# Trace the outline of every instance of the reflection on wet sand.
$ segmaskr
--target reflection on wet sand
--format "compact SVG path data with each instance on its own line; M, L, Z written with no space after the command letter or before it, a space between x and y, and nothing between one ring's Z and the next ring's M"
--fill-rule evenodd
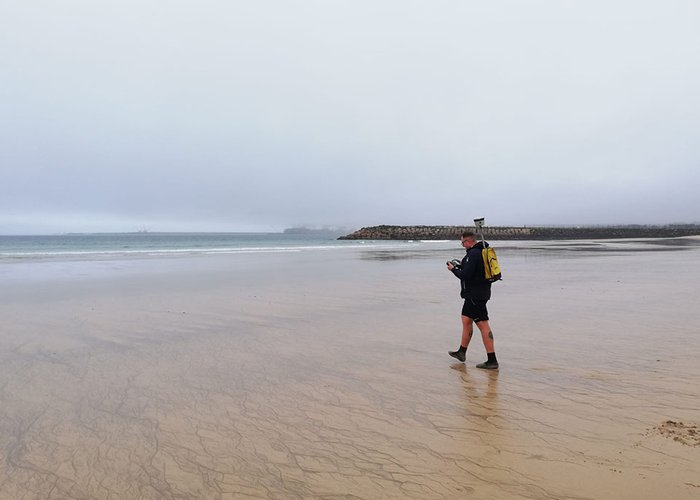
M697 314L691 304L699 260L693 251L670 253L666 263L683 267L692 275L665 285L650 253L622 260L586 255L572 265L566 258L555 265L556 274L540 272L540 262L515 254L505 261L510 277L495 290L492 311L501 371L476 370L484 347L471 345L466 363L453 363L446 353L459 336L459 305L453 282L445 278L443 258L369 261L352 256L309 264L290 254L252 286L233 272L211 289L200 267L195 278L177 259L172 264L181 281L173 283L160 276L149 277L137 287L126 287L117 276L90 286L90 294L44 285L41 295L3 296L4 327L0 336L0 499L97 498L101 499L350 498L696 498L700 489L700 447L693 435L699 421ZM673 290L673 302L649 302L646 294L652 284L657 295ZM287 281L277 273L310 265L307 276ZM212 259L211 279L221 274L218 260ZM673 331L668 332L669 318L659 312L674 310ZM615 292L598 301L591 289Z

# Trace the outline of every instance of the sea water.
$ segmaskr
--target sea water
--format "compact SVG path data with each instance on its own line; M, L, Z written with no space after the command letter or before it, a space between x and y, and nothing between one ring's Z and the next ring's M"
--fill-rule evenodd
M0 263L43 261L81 261L209 255L278 253L285 252L308 252L347 249L366 254L370 251L376 258L416 257L420 255L429 257L436 252L448 249L454 250L449 258L460 258L464 251L458 241L380 240L340 240L326 234L260 233L147 233L118 233L0 236ZM500 254L525 253L532 258L542 255L550 257L554 254L562 257L581 252L604 252L608 253L657 250L680 250L700 245L700 238L677 238L673 239L645 239L581 241L491 241Z
M75 234L20 236L0 236L0 262L43 260L89 260L149 257L184 256L214 254L299 252L340 248L359 248L392 249L409 248L420 244L415 242L397 241L362 241L338 240L332 237L309 234L256 233L102 233L100 234Z
M336 240L334 236L313 234L259 233L101 233L24 236L0 236L0 301L17 300L38 292L49 293L51 286L74 288L85 287L88 281L110 283L114 280L128 280L133 286L157 275L163 280L180 280L185 275L198 283L207 277L213 283L221 276L235 275L238 282L254 283L258 280L276 280L275 272L282 272L287 280L302 279L304 273L314 273L343 261L343 269L358 271L357 267L350 265L352 261L382 261L409 258L435 258L438 263L445 259L433 253L446 246L460 255L459 242L381 241Z

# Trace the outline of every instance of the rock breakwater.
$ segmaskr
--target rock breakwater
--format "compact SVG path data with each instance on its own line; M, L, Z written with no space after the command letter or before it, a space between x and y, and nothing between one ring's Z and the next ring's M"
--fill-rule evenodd
M486 239L504 240L540 240L595 239L648 238L664 238L700 235L700 225L694 224L686 225L670 225L658 226L646 225L567 227L545 227L541 226L525 227L500 226L484 227L484 235ZM448 240L459 239L461 233L466 230L475 230L474 226L407 226L381 225L361 228L353 233L337 238L343 240Z

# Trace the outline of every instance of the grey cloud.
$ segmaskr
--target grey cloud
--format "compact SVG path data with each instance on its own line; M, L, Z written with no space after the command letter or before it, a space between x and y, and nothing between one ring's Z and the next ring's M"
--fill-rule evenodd
M698 163L700 147L694 137L700 123L698 7L695 2L549 2L278 2L122 2L115 4L75 1L61 4L6 4L0 8L0 53L4 81L0 94L1 169L0 232L94 229L102 219L106 230L129 230L139 223L155 228L222 229L283 227L294 223L353 225L380 223L461 223L477 210L499 224L700 222Z

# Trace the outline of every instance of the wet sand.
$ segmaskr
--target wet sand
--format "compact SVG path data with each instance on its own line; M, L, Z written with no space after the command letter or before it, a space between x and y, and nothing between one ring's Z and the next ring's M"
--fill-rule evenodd
M479 338L471 343L466 364L456 363L445 353L459 342L459 283L444 270L444 260L460 256L460 250L349 251L86 262L9 263L1 265L0 402L0 499L453 498L498 499L694 499L700 497L700 311L697 305L700 252L696 239L685 245L647 243L573 244L516 244L498 254L506 280L495 285L490 309L501 370L489 373L473 367L485 357Z

